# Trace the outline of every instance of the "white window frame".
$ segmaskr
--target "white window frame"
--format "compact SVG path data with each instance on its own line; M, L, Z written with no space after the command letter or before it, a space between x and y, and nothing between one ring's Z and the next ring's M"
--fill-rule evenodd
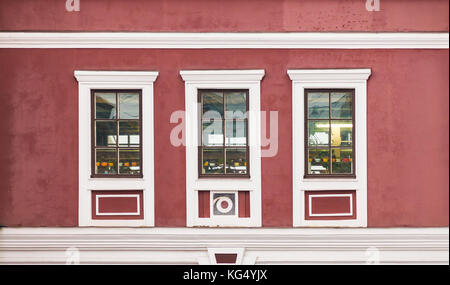
M292 96L293 160L293 227L313 226L322 227L367 227L367 81L371 74L371 69L293 69L286 71L293 83L292 90ZM357 178L304 178L305 171L304 166L304 146L304 119L304 95L305 89L339 89L355 89L355 127L356 133L355 156L357 160L355 172ZM305 191L318 191L317 195L322 191L339 191L356 190L356 219L348 220L305 220Z
M260 105L260 82L264 75L264 69L258 70L181 70L180 74L185 82L185 102L186 166L186 181L187 227L204 226L214 227L218 226L229 227L260 227L262 223L261 218L261 132ZM198 178L198 111L198 89L249 89L249 135L250 178ZM210 218L198 218L198 191L211 191L210 196L214 192L229 192L250 191L250 218L240 218L236 216L229 217L225 216L221 217L210 215Z
M79 207L79 226L125 226L129 227L154 226L154 122L153 99L153 84L159 73L155 71L82 71L76 70L74 75L79 84ZM128 90L133 89L142 90L142 138L143 178L91 178L91 91L96 89ZM102 220L92 219L91 191L108 190L114 191L135 190L143 190L143 202L144 218L137 220Z

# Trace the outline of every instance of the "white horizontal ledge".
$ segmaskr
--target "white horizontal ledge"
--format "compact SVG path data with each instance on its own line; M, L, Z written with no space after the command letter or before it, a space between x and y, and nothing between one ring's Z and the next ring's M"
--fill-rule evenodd
M238 82L242 81L246 82L251 81L260 81L263 77L265 73L264 69L257 69L255 70L181 70L180 74L184 81L189 82L206 82L229 81Z
M319 229L307 228L298 229L264 228L241 229L199 228L0 228L0 264L58 264L65 263L68 249L74 248L80 252L82 264L199 264L199 259L207 257L208 248L245 248L244 259L253 259L258 264L365 264L368 259L368 254L379 251L381 264L448 264L449 237L448 228L365 228L349 229L323 228Z
M0 48L166 48L175 49L179 48L190 49L224 48L253 49L267 48L290 49L449 49L449 33L443 33L307 33L175 33L101 32L0 32Z
M291 80L295 82L335 82L342 81L346 82L357 81L365 81L370 77L371 73L371 69L366 69L289 69L287 72Z
M78 82L83 83L100 83L98 82L107 83L136 83L149 84L153 83L156 79L158 75L158 71L99 71L79 70L74 71L74 75Z
M0 229L0 251L9 247L32 246L37 247L51 245L59 247L74 245L79 247L95 245L99 247L118 248L130 246L137 247L141 246L157 248L172 245L181 249L192 248L203 248L209 245L223 245L224 243L249 247L255 246L269 248L274 247L301 247L308 246L319 247L352 247L383 246L387 247L421 245L433 246L449 249L449 236L448 227L436 228L91 228L87 227L65 228L10 228L6 227Z

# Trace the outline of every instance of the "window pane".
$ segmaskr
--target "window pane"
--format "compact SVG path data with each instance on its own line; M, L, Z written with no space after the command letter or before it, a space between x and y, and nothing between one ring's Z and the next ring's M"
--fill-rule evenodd
M352 174L353 172L353 156L352 149L332 149L332 173L335 174Z
M225 142L227 146L246 146L247 142L247 137L246 122L242 120L238 121L234 120L232 121L227 121L225 122L226 128L226 135Z
M202 115L203 119L215 118L222 119L223 117L223 93L221 92L202 92L202 99L203 107L202 105L203 110L203 114Z
M331 128L332 132L331 139L332 146L352 146L352 121L348 120L340 120L338 121L331 121Z
M242 119L246 118L246 111L247 107L246 98L247 97L246 92L228 92L226 93L225 94L225 115L227 119Z
M203 149L202 158L203 156L202 163L202 174L224 174L224 156L223 149Z
M325 146L329 145L329 121L315 121L312 120L308 121L308 144L311 146Z
M328 174L330 173L329 168L330 164L329 159L329 150L315 149L310 149L308 152L308 174Z
M116 117L116 94L114 93L95 93L95 118L100 119L115 119Z
M139 147L140 141L139 125L139 121L119 121L119 146L122 147Z
M223 146L223 122L222 120L215 119L215 120L207 121L202 122L202 134L203 146Z
M312 92L308 93L308 118L312 118L312 119L316 118L325 119L329 118L329 93L313 92L315 93Z
M117 123L114 121L96 121L95 125L96 131L95 129L96 137L96 146L116 146L117 134L117 128L116 130Z
M247 150L245 149L226 149L226 173L229 174L247 174L247 161L246 154Z
M117 155L116 150L100 149L96 149L95 152L96 159L95 162L96 162L95 167L95 174L116 174L117 172Z
M139 94L137 93L120 93L119 96L119 118L122 119L139 119Z
M141 173L140 152L139 150L119 149L119 173L122 174L136 175Z
M352 93L348 92L334 92L332 93L331 94L331 114L332 118L341 119L351 119L352 117Z

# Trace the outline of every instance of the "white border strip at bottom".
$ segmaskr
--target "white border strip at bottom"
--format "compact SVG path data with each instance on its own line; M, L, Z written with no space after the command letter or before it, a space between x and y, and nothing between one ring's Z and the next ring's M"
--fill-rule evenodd
M68 262L68 256L75 252L79 255L79 264L210 264L210 253L212 248L216 252L221 249L242 252L242 264L449 264L449 228L373 228L315 229L311 228L279 229L257 228L251 229L153 228L0 228L0 264L63 264Z

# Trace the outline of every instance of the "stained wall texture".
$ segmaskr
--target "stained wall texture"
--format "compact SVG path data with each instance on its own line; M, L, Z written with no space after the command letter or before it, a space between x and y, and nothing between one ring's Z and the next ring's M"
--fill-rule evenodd
M372 75L368 82L368 222L371 227L418 226L448 226L449 194L449 115L449 50L277 50L273 49L255 50L220 49L216 50L100 49L0 49L0 135L0 224L8 226L77 226L78 211L78 84L73 75L74 70L157 70L160 74L154 85L155 97L155 203L156 226L186 226L185 173L185 148L170 145L170 131L176 125L169 123L172 112L184 109L184 83L179 74L182 69L265 69L266 74L261 84L261 109L279 111L279 150L276 156L262 159L262 205L263 225L267 227L292 227L292 83L286 73L289 68L352 68L371 67Z

